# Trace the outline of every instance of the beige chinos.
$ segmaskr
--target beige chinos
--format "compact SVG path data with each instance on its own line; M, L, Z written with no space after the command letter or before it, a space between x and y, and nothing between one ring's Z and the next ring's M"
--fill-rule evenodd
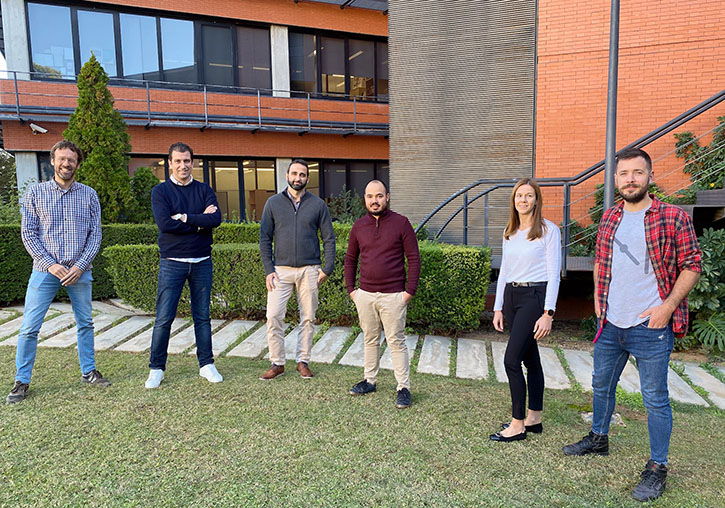
M318 280L320 265L309 265L304 267L275 266L275 271L279 279L274 290L269 292L267 298L267 336L269 347L270 360L273 364L283 366L286 359L284 335L284 319L286 314L287 302L296 288L300 314L300 331L296 351L296 361L309 363L314 333L314 324L315 316L318 305Z
M380 331L384 330L387 343L391 351L392 360L398 391L404 388L410 390L410 376L409 355L405 339L405 328L407 308L402 292L391 293L369 292L357 288L354 299L364 337L364 376L369 383L376 384L379 367L380 351Z

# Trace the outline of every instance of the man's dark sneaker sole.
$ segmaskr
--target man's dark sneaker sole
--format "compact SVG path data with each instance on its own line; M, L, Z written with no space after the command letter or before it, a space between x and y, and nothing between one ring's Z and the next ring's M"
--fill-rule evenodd
M7 396L6 399L6 404L14 404L19 403L25 400L26 396L18 397L13 397Z
M375 393L376 390L373 390L365 392L355 392L351 390L350 389L349 394L352 396L361 396L366 395L371 393Z
M396 408L399 409L405 409L409 408L411 404L404 405L402 404L396 404Z
M562 450L565 455L570 456L576 456L593 455L606 456L610 455L608 451L601 452L599 451L595 451L591 450L578 453L567 453L566 451Z

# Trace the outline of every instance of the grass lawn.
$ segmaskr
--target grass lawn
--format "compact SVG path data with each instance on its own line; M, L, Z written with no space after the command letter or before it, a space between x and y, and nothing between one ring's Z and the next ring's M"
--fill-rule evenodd
M115 384L107 390L81 385L75 349L49 350L40 348L29 398L22 404L0 407L0 506L300 506L412 506L502 506L640 506L629 497L649 454L645 411L635 405L618 407L627 425L611 429L610 457L565 457L560 446L581 438L589 429L579 418L579 407L589 405L591 396L573 390L545 392L545 432L518 443L493 443L487 438L511 414L508 385L487 381L472 381L413 373L413 407L398 411L394 405L395 382L391 371L381 371L376 394L352 398L346 391L363 376L361 368L312 364L316 378L303 381L290 367L283 377L270 383L257 380L267 362L223 357L216 362L225 382L214 386L199 377L195 357L170 357L166 380L157 391L142 388L147 374L147 355L99 352L96 365ZM650 506L722 507L725 489L724 412L676 404L667 492ZM14 376L14 347L0 347L0 377L5 397Z

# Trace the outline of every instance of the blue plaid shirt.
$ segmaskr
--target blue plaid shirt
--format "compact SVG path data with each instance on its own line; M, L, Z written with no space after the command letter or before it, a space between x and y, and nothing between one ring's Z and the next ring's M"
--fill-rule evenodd
M102 236L100 219L101 211L97 193L91 187L75 182L67 189L62 188L53 180L30 186L26 193L22 205L22 223L21 234L23 243L33 259L33 270L47 272L50 266L57 263L68 268L76 266L83 271L90 270L92 262L99 250Z

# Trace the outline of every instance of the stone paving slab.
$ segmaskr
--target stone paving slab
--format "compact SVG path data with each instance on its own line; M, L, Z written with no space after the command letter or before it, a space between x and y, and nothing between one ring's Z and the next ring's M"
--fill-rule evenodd
M301 329L298 324L285 338L285 356L286 360L296 360L297 356L296 353L299 336ZM313 337L319 330L320 326L318 325L314 325ZM264 359L269 359L269 351L264 357Z
M17 334L22 324L23 316L18 317L5 323L0 326L0 338L8 337L12 335Z
M190 347L195 344L195 333L193 324L170 339L167 351L170 354L180 354ZM225 321L224 320L212 319L211 324L212 335Z
M0 321L3 320L7 319L15 315L15 313L10 311L0 310Z
M725 366L721 366L717 367L720 372L724 375L725 375Z
M451 339L440 336L430 336L426 335L419 359L417 371L421 373L427 373L449 376Z
M381 356L380 360L379 367L383 369L392 370L394 369L392 361L392 353L389 347L386 347ZM409 355L409 365L412 360L417 346L418 339L418 335L406 335L405 338L406 345L408 349Z
M50 306L50 310L55 310L62 313L71 313L73 312L71 303L67 302L53 302Z
M344 345L346 339L351 333L351 328L347 327L343 327L333 326L328 329L326 333L322 336L318 342L314 344L311 353L311 361L319 363L332 363L339 353Z
M223 352L244 333L255 326L256 322L252 321L236 320L235 319L212 335L212 351L214 356L218 356ZM189 352L189 355L196 355L197 348L195 348Z
M504 361L505 352L507 345L505 342L491 341L494 370L498 382L508 383L508 378L505 370Z
M135 308L131 305L124 302L120 299L116 298L114 299L110 299L111 304L116 307L127 311L134 314L143 315L149 315L149 313L140 309Z
M358 334L358 335L352 345L348 349L342 358L339 363L342 365L348 365L360 367L364 367L364 337L362 332ZM381 331L380 338L381 344L384 340L384 332Z
M56 333L75 324L75 320L73 314L61 314L56 317L46 321L42 325L38 335L39 342L46 339ZM0 346L17 346L18 338L18 334L16 334L0 343Z
M571 350L563 349L563 351L569 367L573 373L576 380L580 385L584 391L592 392L592 386L593 359L589 351Z
M641 393L638 370L630 361L627 361L619 381L619 386L627 392L632 393Z
M694 363L684 363L685 372L693 383L703 388L708 392L709 398L718 408L725 409L725 385L698 365Z
M13 305L15 306L11 306L2 308L2 310L13 312L22 313L20 314L24 313L24 305Z
M459 338L456 343L458 343L456 373L456 377L472 379L486 379L488 376L488 362L485 341L472 339Z
M99 301L92 301L92 310L100 314L109 314L119 316L124 316L131 315L131 312L121 308Z
M565 371L554 349L547 347L539 347L539 352L545 380L545 385L547 388L560 389L566 389L571 387L571 384Z
M249 358L256 358L268 347L267 334L267 328L265 323L260 328L255 331L248 337L234 348L226 354L229 356L237 356ZM288 325L283 324L284 328Z
M671 368L668 368L668 386L670 398L679 402L689 403L706 407L710 405L685 381Z
M121 344L115 348L115 350L131 352L142 352L147 350L150 348L153 332L153 325L152 327L142 332L131 339ZM190 323L190 322L185 319L176 317L172 323L170 332L172 336L180 330Z
M39 343L39 347L57 347L61 348L70 346L77 343L77 330L76 325L44 341ZM96 334L100 331L110 326L112 323L120 318L119 316L105 315L102 314L93 318L94 330Z
M148 327L152 323L154 318L149 316L133 316L125 321L96 336L94 342L94 349L97 351L109 349L118 344L124 341L144 328Z

